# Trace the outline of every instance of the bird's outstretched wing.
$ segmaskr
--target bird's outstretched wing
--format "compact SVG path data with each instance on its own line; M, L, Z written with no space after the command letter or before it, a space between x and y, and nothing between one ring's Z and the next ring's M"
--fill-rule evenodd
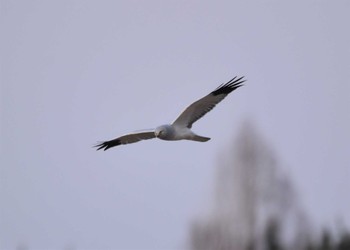
M219 87L212 92L206 96L193 103L184 110L180 115L173 123L174 126L179 126L191 128L193 123L202 117L211 110L230 93L243 85L243 82L245 82L244 77L237 78L237 76L228 82L219 86Z
M112 147L124 144L128 144L138 142L138 141L150 139L155 138L155 134L154 131L148 131L146 132L138 132L127 134L112 140L103 142L96 145L97 149L98 150L102 149L106 150Z

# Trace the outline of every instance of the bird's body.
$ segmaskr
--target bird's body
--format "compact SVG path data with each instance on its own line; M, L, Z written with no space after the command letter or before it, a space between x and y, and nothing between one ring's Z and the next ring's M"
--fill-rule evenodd
M168 124L157 127L155 131L155 136L160 139L172 141L173 140L191 140L204 142L210 140L210 138L205 137L197 135L190 129L186 127L183 127L171 124Z
M225 84L220 85L219 87L209 94L193 103L185 109L175 121L171 124L161 125L154 130L148 131L137 132L125 135L112 140L103 142L97 145L96 144L97 150L103 149L106 150L112 147L124 144L134 143L143 140L157 138L168 141L185 140L189 140L203 142L210 140L210 138L197 135L191 130L192 124L202 117L211 110L230 93L241 86L244 81L242 77L238 78L236 77Z

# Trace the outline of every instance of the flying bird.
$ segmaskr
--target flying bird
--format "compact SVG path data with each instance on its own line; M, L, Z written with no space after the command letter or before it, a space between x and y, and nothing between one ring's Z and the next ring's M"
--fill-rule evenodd
M210 140L210 138L195 134L191 129L193 124L211 110L230 93L243 85L244 77L237 78L237 76L223 84L207 95L188 106L172 124L161 125L154 130L130 133L109 141L105 141L96 145L97 150L103 149L106 150L112 147L120 145L134 143L143 140L157 138L170 141L181 140L189 140L203 142Z

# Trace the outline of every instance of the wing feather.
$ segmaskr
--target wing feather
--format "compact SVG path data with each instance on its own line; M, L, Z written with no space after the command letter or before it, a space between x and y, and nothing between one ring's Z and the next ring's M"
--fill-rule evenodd
M104 149L102 150L106 150L112 147L120 145L134 143L143 140L151 139L155 138L155 134L154 131L149 131L145 132L140 132L127 134L112 140L103 142L96 145L95 147L97 147L97 150Z
M243 85L243 82L245 82L244 77L237 78L237 76L232 79L226 83L222 84L216 89L206 96L198 100L187 107L173 123L173 125L177 126L181 126L191 128L193 123L198 120L210 111L230 93Z

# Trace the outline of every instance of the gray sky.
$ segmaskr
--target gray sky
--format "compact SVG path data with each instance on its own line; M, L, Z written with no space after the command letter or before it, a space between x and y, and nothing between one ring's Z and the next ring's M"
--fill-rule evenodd
M12 249L21 244L37 249L41 248L60 249L69 246L81 248L146 249L184 249L190 221L205 208L212 193L216 161L221 151L230 146L237 130L245 119L253 121L277 153L297 187L302 202L316 225L330 225L340 218L350 227L350 201L348 193L350 189L350 119L349 112L350 88L349 1L314 1L294 3L283 1L118 1L15 1L1 0L0 5L1 92L0 249ZM248 81L245 87L237 90L194 126L196 132L213 138L209 143L149 141L99 152L91 148L96 141L109 139L127 132L172 122L187 105L206 94L236 75L245 75Z

